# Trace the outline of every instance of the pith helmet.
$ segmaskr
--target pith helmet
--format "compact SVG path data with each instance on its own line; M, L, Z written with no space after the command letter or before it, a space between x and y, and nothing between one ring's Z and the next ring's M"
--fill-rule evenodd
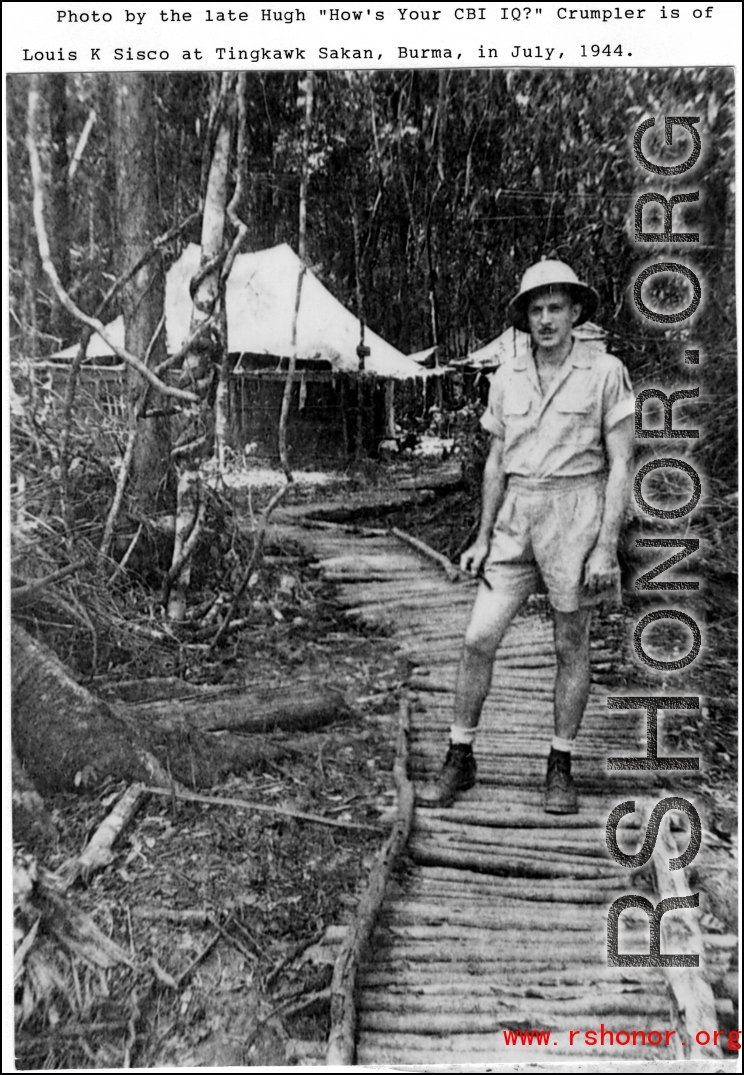
M581 303L581 312L575 324L579 325L590 319L595 313L599 304L599 295L595 289L580 281L569 265L556 260L543 260L527 269L522 278L519 293L510 301L509 310L513 323L516 328L526 332L530 332L527 317L527 308L532 294L538 290L548 287L561 285L569 289L575 303Z

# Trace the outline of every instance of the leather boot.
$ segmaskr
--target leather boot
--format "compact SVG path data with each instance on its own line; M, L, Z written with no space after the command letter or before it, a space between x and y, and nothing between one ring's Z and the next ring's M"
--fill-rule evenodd
M571 753L551 749L547 765L546 788L544 806L545 812L556 814L573 814L578 812L578 797L571 775Z
M453 804L458 793L472 788L476 781L476 761L470 744L450 744L442 769L436 783L427 787L417 794L416 801L419 806L433 808L446 808Z

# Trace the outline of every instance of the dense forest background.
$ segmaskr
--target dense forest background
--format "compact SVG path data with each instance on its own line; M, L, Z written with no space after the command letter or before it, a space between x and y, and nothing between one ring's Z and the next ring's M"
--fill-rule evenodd
M601 321L630 367L662 364L664 374L680 368L672 337L635 316L628 298L635 268L651 250L663 260L664 246L644 248L632 241L633 204L647 190L678 193L702 188L701 201L675 209L675 229L701 231L693 262L704 284L705 304L685 328L716 361L716 386L734 391L733 76L727 69L657 70L320 72L316 75L307 200L307 258L331 292L354 310L361 300L368 324L406 353L439 343L443 358L461 356L505 327L506 305L526 265L547 254L567 260L599 290L602 300ZM118 116L115 75L37 75L48 109L49 231L60 276L83 309L94 310L116 277L124 224L116 214ZM287 241L297 250L303 112L298 106L299 73L262 73L247 76L242 218L247 227L242 249L252 250ZM161 236L199 210L204 193L214 75L143 75L151 98L139 119L139 138L153 142L157 208L152 230ZM55 301L41 272L32 220L26 129L28 78L13 76L8 87L11 330L14 353L40 356L75 338L76 329ZM698 115L704 152L692 172L666 178L641 169L632 153L632 135L643 118L658 118L643 144L652 161L679 161L688 137L676 126L673 145L663 145L663 115ZM187 241L200 240L197 219L161 250L165 269ZM653 220L655 207L646 208L647 230L658 230ZM106 319L120 313L115 299Z
M440 364L462 357L506 328L508 304L526 267L543 256L564 259L601 294L599 322L608 331L609 347L627 363L635 387L700 387L699 399L675 407L680 419L703 430L700 437L675 442L706 479L706 523L721 577L733 578L736 556L730 542L737 463L734 216L734 82L730 69L681 69L265 72L246 74L58 74L9 77L7 97L11 359L15 387L22 397L13 455L25 490L58 469L59 507L69 545L77 523L101 527L113 496L125 497L123 457L131 467L130 515L141 520L177 505L176 542L171 571L178 589L183 546L199 515L200 467L210 458L215 432L215 371L227 369L225 334L219 323L219 294L235 254L287 241L336 297L404 353L437 345ZM119 432L91 453L83 443L92 430L74 421L74 390L50 416L47 398L35 391L35 361L80 338L83 327L74 307L107 323L124 312L129 352L158 372L173 366L180 388L154 387L129 369L129 442ZM701 280L702 300L693 316L661 324L639 315L633 304L633 282L646 264L682 260ZM162 327L164 274L189 241L202 243L202 269L194 289L196 334L189 354L167 357ZM647 193L688 196L673 208L673 231L700 234L695 244L636 241L636 202ZM650 118L641 143L647 159L662 166L684 162L693 150L690 133L678 122L665 143L665 116L693 117L703 148L693 168L670 175L641 166L634 153L634 132ZM692 294L682 275L658 273L644 284L644 302L661 312L684 310ZM78 518L70 507L75 453L86 476L87 506ZM652 198L642 212L646 233L664 230L664 205ZM105 454L98 469L109 473L96 502L91 492L90 457ZM101 555L109 553L115 519L98 543ZM175 619L184 615L185 590L170 606ZM700 365L685 364L684 349L699 348ZM651 440L642 448L664 455L664 442ZM479 406L458 394L456 406Z
M172 619L183 619L186 597L184 547L207 511L200 469L214 450L216 370L224 380L228 355L218 312L220 290L234 254L287 242L339 300L404 353L437 345L440 364L462 357L506 328L508 304L526 267L543 256L565 260L601 294L598 322L607 330L609 346L629 367L635 387L699 388L699 398L675 404L676 421L701 429L700 438L674 441L705 480L704 560L726 594L735 576L737 382L735 324L734 80L727 68L640 69L258 72L247 74L56 74L9 77L7 97L11 367L19 404L13 433L14 485L22 501L18 519L42 516L65 565L77 557L79 537L116 562L128 547L115 548L122 502L126 525L151 529L158 513L177 511L176 542L164 588ZM173 366L180 389L154 388L129 369L129 425L92 424L75 411L74 375L55 408L38 388L35 362L80 338L83 327L72 306L107 323L125 313L127 350L157 371ZM701 280L702 299L695 313L678 323L650 321L633 308L633 282L646 264L682 260ZM167 356L162 328L164 275L188 242L202 243L202 270L194 289L197 332L188 355ZM674 206L672 229L700 234L698 243L639 243L634 234L636 201L646 193L696 196ZM694 167L668 176L642 166L634 155L633 135L645 120L642 150L649 161L671 167L689 158L693 139L679 122L665 143L665 116L694 117L702 148ZM643 301L660 312L684 310L692 291L681 275L659 273L644 284ZM480 399L451 396L467 417L461 426L475 443ZM642 211L646 233L664 230L664 206L653 198ZM42 574L37 548L21 540L22 578ZM645 454L668 455L664 439L641 442ZM682 493L671 476L665 471L660 494ZM685 364L684 350L699 348L700 365ZM139 551L154 564L159 554L142 540ZM301 449L291 463L302 467Z

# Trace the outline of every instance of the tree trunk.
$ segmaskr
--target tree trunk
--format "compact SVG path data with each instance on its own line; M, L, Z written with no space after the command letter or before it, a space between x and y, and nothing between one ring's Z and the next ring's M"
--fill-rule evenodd
M227 344L225 314L220 285L226 216L228 174L233 112L227 100L232 90L232 76L223 75L215 109L217 128L209 169L202 220L200 271L192 283L192 304L191 333L211 319L211 327L203 332L184 359L181 380L199 394L199 400L180 432L174 453L178 472L176 530L170 589L167 602L169 620L184 619L190 576L190 554L196 546L203 494L198 466L210 456L214 437L213 389Z
M155 123L152 76L141 72L112 75L115 117L116 197L118 272L121 276L149 250L158 234L158 201L154 139ZM170 456L170 418L164 411L163 400L152 395L147 384L138 372L130 368L128 372L130 429L136 433L132 466L133 495L139 512L147 517L164 508L172 508L174 496L173 483L167 481ZM126 349L142 358L152 368L166 358L166 339L163 319L165 290L161 256L157 254L147 260L122 289Z
M65 287L69 281L70 219L67 182L66 111L66 78L63 74L35 75L30 76L30 92L36 99L34 135L40 157L50 240L50 254ZM61 343L69 331L70 319L56 296L52 294L47 321L38 326L40 330L52 334Z
M30 780L41 795L99 785L107 778L169 787L171 779L192 787L210 786L232 771L237 771L285 753L281 747L242 741L238 736L211 737L182 722L160 722L143 706L134 716L122 707L111 706L78 684L55 654L14 622L12 627L12 747Z
M69 156L67 149L67 77L60 73L50 73L43 78L43 89L49 121L50 142L49 147L50 180L49 187L49 225L52 238L52 257L64 287L68 289L70 280L70 260L71 232L68 187ZM59 302L55 300L52 331L62 339L66 338L72 327L70 317Z

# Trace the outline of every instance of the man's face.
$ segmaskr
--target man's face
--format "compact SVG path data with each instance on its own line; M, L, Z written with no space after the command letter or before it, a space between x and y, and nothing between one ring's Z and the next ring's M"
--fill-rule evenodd
M573 302L570 295L562 288L546 288L539 291L530 299L527 309L527 318L533 340L538 347L547 351L559 350L570 342L573 325L580 315L581 305Z

